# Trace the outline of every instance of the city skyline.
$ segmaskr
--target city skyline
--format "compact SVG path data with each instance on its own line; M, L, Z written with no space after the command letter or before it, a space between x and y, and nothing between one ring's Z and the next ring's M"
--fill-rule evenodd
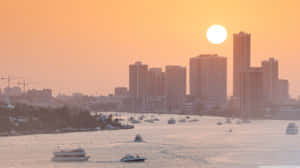
M31 87L44 88L52 88L55 94L64 93L81 92L94 95L113 93L114 86L128 86L127 71L127 65L138 60L142 61L155 67L163 67L167 65L181 65L189 69L188 64L189 58L204 53L214 53L228 57L228 96L232 95L232 65L233 57L231 33L245 31L252 34L252 60L251 65L258 66L262 60L272 57L280 61L280 79L288 79L290 83L290 93L294 98L300 95L299 85L300 80L297 76L298 71L296 62L298 58L299 25L293 21L297 18L297 8L300 2L294 0L287 3L270 1L251 1L237 2L232 0L227 2L217 0L208 3L204 6L199 2L178 2L174 3L154 1L148 2L120 2L116 4L109 2L92 2L82 3L76 0L71 6L68 2L52 1L47 3L43 2L37 2L32 0L25 3L1 2L1 37L0 41L1 47L0 53L3 57L1 75L21 76L29 80L37 81L40 83ZM221 24L228 30L228 38L223 44L215 45L209 43L205 37L206 29L213 24ZM160 9L158 13L151 11L151 6ZM0 87L6 87L5 81ZM267 6L272 2L272 8Z

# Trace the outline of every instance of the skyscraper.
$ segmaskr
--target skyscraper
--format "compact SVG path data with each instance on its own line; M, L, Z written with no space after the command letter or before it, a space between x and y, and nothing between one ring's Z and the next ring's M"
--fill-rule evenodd
M144 64L141 63L143 62L137 62L134 64L129 65L129 90L130 96L135 97L143 97L147 95L147 85L148 69L148 65Z
M147 79L148 77L148 65L142 64L142 62L137 62L134 64L129 65L129 95L131 96L132 100L132 111L135 112L143 110L143 106L146 95L147 97L148 89Z
M250 67L252 68L248 68L248 70L244 72L241 72L241 80L240 105L240 110L243 117L253 117L263 115L264 109L263 87L263 69L261 68L256 68Z
M202 100L208 100L212 101L215 105L220 105L226 102L227 92L227 58L216 55L201 55L196 57L190 58L190 94L195 98Z
M184 67L173 65L168 65L170 66L166 66L165 78L166 86L165 84L166 89L165 90L165 94L167 98L167 107L169 112L173 112L177 111L178 112L182 110L183 108L184 100L186 92L186 68Z
M262 62L263 74L264 93L264 97L266 101L266 103L271 104L272 104L276 103L277 99L278 99L276 93L277 89L276 88L279 76L278 75L278 61L273 58L268 58L270 59Z
M148 74L148 82L149 96L164 96L165 74L162 70L161 68L150 68Z
M233 34L233 96L238 97L240 97L240 93L241 87L240 89L241 77L242 72L243 72L247 71L250 66L250 53L251 39L251 35L247 33L241 32L237 34Z

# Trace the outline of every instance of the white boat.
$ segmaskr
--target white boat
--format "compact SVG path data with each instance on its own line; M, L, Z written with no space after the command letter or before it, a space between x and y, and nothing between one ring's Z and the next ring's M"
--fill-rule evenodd
M135 156L133 155L128 154L119 160L122 162L143 162L147 159L143 157L141 157L138 155Z
M79 149L67 150L62 150L55 152L53 152L54 157L51 159L54 161L87 161L89 158L89 156L86 156L86 152L81 148L77 148Z
M286 134L289 135L293 135L298 134L298 126L294 123L289 123L286 129Z
M176 120L174 118L170 118L168 121L168 124L176 124Z

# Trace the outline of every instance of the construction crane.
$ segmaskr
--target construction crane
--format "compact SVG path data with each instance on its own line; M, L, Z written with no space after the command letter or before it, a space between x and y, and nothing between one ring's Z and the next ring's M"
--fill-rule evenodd
M33 82L26 82L28 81L24 80L21 82L17 82L17 85L19 85L23 87L23 92L26 93L26 88L28 88L28 84L29 85L33 84ZM37 82L34 82L34 84L35 83Z
M8 83L7 87L10 88L10 83L11 79L9 75L6 77L1 77L0 79L3 80L7 80L7 85Z

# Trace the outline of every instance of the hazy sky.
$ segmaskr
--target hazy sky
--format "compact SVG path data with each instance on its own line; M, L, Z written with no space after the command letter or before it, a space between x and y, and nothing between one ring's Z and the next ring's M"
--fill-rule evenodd
M228 57L228 94L232 95L232 33L243 31L250 32L252 36L252 65L259 65L262 60L274 57L279 60L280 68L280 78L289 79L292 96L300 95L300 70L299 66L300 42L300 0L175 0L42 0L0 0L0 54L1 58L0 75L5 75L9 74L15 77L22 77L35 83L29 87L45 88L52 88L57 93L85 92L91 94L105 94L113 92L114 86L128 86L128 64L140 60L154 67L160 67L170 64L176 64L188 66L189 58L198 54L215 53ZM208 42L205 35L207 28L213 24L221 24L228 30L228 38L223 44L215 45ZM6 82L1 80L0 87L6 86Z

